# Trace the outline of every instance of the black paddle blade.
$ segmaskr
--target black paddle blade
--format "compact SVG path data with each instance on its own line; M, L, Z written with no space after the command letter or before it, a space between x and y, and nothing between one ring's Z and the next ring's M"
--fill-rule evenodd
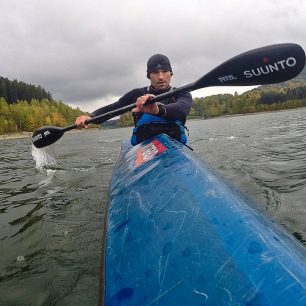
M303 69L305 65L305 53L300 45L287 43L289 44L278 44L260 48L249 51L236 56L230 59L217 67L201 78L193 84L193 89L197 89L210 86L243 86L260 85L277 83L289 80L297 76Z
M41 148L49 145L52 144L62 137L65 131L64 129L59 127L53 126L44 126L35 131L32 136L32 141L33 145L37 148Z

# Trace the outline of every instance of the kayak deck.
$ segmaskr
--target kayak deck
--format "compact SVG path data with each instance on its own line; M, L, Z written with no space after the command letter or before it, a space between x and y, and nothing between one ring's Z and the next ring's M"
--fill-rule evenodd
M279 227L260 214L250 205L250 201L224 182L204 164L197 159L188 148L164 135L159 135L155 139L130 148L125 144L114 170L109 196L105 256L105 305L246 305L250 306L265 305L306 305L306 277L305 250Z

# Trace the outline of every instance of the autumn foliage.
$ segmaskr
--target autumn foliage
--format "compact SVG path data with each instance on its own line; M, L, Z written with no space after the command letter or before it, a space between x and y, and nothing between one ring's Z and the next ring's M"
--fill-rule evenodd
M12 133L24 131L33 131L39 127L48 125L65 126L74 123L76 117L84 112L77 108L75 109L61 102L53 101L46 99L39 100L33 99L29 102L25 101L18 101L13 104L8 104L5 99L0 97L0 134L8 133Z

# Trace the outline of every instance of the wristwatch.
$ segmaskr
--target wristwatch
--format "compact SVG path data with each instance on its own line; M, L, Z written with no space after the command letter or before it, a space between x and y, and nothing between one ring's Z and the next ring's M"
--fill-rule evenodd
M157 114L157 115L161 117L165 117L166 113L166 108L164 104L160 103L157 104L159 110Z

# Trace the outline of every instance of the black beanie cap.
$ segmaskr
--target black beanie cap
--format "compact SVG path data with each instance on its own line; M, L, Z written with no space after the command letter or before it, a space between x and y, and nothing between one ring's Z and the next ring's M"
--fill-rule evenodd
M172 74L172 68L169 60L167 56L160 54L156 54L152 56L151 56L148 61L147 64L147 78L149 78L150 74L155 71L159 69L163 69L171 72Z

